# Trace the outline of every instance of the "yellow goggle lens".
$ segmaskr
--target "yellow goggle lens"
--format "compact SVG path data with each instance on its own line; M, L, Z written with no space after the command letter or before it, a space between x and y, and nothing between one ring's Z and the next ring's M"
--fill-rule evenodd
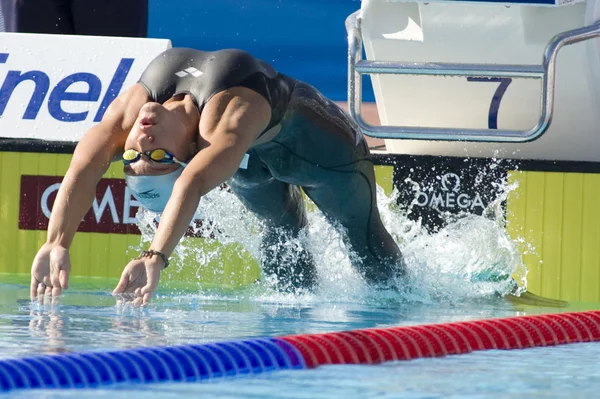
M138 152L132 149L128 150L126 150L123 154L123 156L122 156L124 160L131 161L137 158L138 156Z
M157 150L153 150L150 154L151 159L156 161L160 161L164 159L166 157L166 153L165 150L161 149L155 149Z

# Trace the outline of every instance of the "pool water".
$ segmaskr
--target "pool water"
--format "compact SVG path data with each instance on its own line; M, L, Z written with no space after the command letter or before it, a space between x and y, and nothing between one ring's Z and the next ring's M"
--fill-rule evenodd
M243 338L272 336L479 319L589 309L590 305L572 305L567 308L551 308L517 304L507 299L492 297L432 304L416 303L397 298L371 296L350 301L331 301L325 296L313 295L295 296L250 289L233 292L162 293L148 309L118 308L108 291L70 289L57 306L31 304L28 298L28 286L19 284L0 284L0 359L48 353L104 350L142 346L171 345L210 342ZM473 398L506 397L592 397L600 388L600 344L588 343L546 348L506 351L489 351L432 359L421 359L370 366L344 365L326 366L311 370L282 371L253 376L246 376L199 383L169 383L145 385L127 385L89 390L61 391L27 391L10 393L7 397L126 397L137 393L152 398L188 398L200 395L224 398L279 398L399 397L406 398L464 397Z
M260 292L173 294L158 295L148 309L120 308L108 291L78 291L71 288L58 305L41 305L29 302L27 285L0 284L0 358L29 355L45 352L53 353L69 351L97 350L143 346L188 344L251 337L266 337L293 334L325 332L366 328L455 321L508 316L564 309L533 308L527 311L502 299L481 299L456 303L423 304L391 300L388 296L380 300L359 298L353 302L332 302L327 299L309 295L299 296Z

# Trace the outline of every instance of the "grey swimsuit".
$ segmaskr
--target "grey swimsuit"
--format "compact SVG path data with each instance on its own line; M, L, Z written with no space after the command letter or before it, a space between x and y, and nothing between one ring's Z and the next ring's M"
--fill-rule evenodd
M159 55L148 67L139 81L146 89L151 100L162 103L175 95L185 93L192 95L200 111L213 95L230 87L239 86L250 88L263 96L273 108L271 122L262 134L279 131L270 141L261 140L261 135L250 150L247 168L238 170L229 183L232 190L248 208L264 221L267 229L263 237L263 271L270 274L275 273L284 286L291 288L313 286L316 281L316 273L311 256L307 253L300 254L292 265L275 245L282 240L282 235L296 236L306 224L306 215L300 188L331 221L341 224L345 229L344 236L350 246L359 256L353 263L369 283L387 285L404 271L401 254L395 242L382 224L376 204L375 178L371 156L365 140L352 119L334 103L322 95L312 86L279 73L269 65L240 50L226 50L207 52L184 48L173 48Z

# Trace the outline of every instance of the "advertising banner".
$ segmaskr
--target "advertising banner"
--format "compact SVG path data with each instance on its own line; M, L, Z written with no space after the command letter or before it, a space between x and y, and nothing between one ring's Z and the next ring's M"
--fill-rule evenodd
M54 141L77 141L87 129L100 121L109 104L124 89L134 84L150 61L163 51L171 47L170 40L155 39L4 33L0 33L3 45L0 51L0 138L24 138Z

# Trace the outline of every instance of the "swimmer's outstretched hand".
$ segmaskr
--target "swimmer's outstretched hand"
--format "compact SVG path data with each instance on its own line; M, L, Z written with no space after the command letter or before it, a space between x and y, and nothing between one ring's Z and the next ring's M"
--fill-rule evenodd
M53 302L61 294L63 289L68 289L68 283L69 275L71 268L71 263L68 249L58 244L45 243L39 250L34 259L31 270L30 298L33 301L37 298L40 303L43 303L51 298Z
M113 291L113 295L117 297L117 305L122 301L132 302L135 307L144 306L148 304L153 293L157 287L160 277L160 272L164 267L164 263L161 259L144 258L131 260L123 271L119 282Z

